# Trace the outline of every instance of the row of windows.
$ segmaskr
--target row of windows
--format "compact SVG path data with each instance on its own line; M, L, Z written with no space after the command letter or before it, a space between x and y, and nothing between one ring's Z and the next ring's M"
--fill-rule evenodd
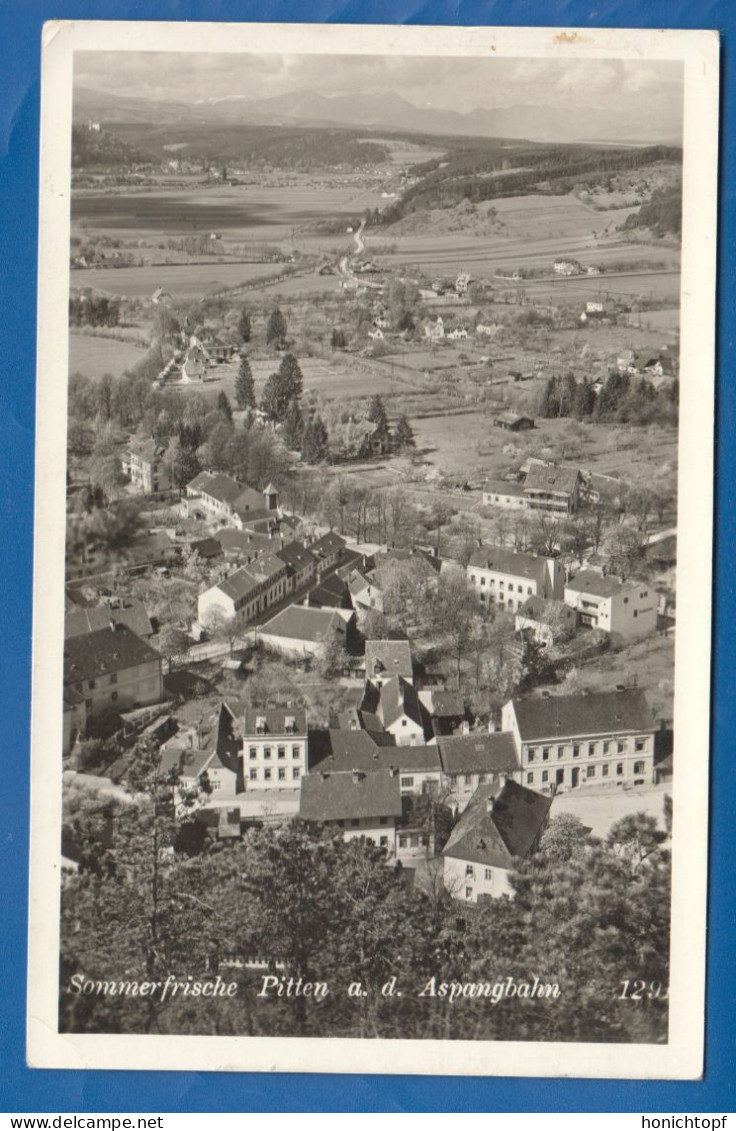
M88 679L88 689L93 690L96 688L98 680L94 679ZM109 678L109 682L113 685L118 682L118 678L117 673L112 673ZM84 682L80 682L75 685L77 691L82 692L84 691ZM104 686L104 676L99 679L100 686Z
M533 762L541 750L541 761L549 761L555 748L547 746L541 748L529 747L527 753L528 762ZM615 741L607 740L602 742L602 754L607 755L615 753L622 754L626 749L626 743L622 741ZM635 752L644 752L647 748L647 738L642 737L635 740ZM587 756L592 757L599 753L598 743L592 742L587 744ZM572 757L579 758L582 750L586 749L586 744L574 744L572 748ZM561 760L565 755L565 747L561 745L556 747L556 757Z
M465 879L470 878L475 879L475 865L468 863L465 869ZM493 869L489 867L485 867L483 877L485 881L490 882L493 877Z
M646 764L642 761L638 761L634 763L633 770L634 774L644 774L646 771ZM589 764L586 768L586 778L591 779L596 777L597 767ZM547 784L550 780L550 771L545 770L541 772L541 784ZM529 771L526 776L526 781L527 785L533 785L535 781L535 775L533 771ZM609 776L610 766L608 763L601 766L601 776L604 778ZM620 762L616 764L616 776L623 776L624 772L624 763Z
M360 827L360 819L338 819L335 823L340 827ZM377 823L380 825L384 826L388 824L388 817L384 816L374 820L370 823Z
M273 775L273 771L271 767L267 767L262 770L264 782L274 780ZM286 767L278 767L277 776L276 780L283 781L287 780L287 771ZM260 771L254 767L249 770L249 780L252 782L258 781ZM292 772L291 776L294 781L299 780L301 771L299 767L292 767Z
M282 760L286 759L287 753L286 746L280 744L277 748L277 759ZM292 759L300 759L302 751L300 745L292 745L291 752ZM263 756L264 760L270 760L272 757L273 748L270 746L263 746ZM255 760L258 755L258 748L255 746L249 746L249 760Z
M481 587L485 587L486 583L486 577L480 574L479 581ZM517 591L520 595L524 593L524 585L517 585ZM526 595L532 595L533 591L532 586L526 586ZM498 584L500 589L504 589L506 586L505 580L500 580ZM513 582L508 582L508 592L513 592L514 586ZM490 587L495 587L495 579L491 577L488 583ZM476 575L471 573L471 582L476 583Z

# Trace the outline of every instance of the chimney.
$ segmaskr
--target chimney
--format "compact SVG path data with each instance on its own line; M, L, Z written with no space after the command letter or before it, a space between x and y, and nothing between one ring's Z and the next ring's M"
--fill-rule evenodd
M352 779L353 785L357 785L363 780L364 776L362 772L357 769L353 769L352 774Z
M117 628L117 623L114 618L111 617L109 623L109 624L111 631L115 632Z
M486 811L488 814L492 814L494 810L495 799L492 795L487 798L486 803Z
M463 720L461 726L461 731L462 735L468 735L470 732L470 725L468 720ZM489 728L490 728L492 724L489 724Z
M390 777L393 778L397 777L398 769L392 765L389 768Z

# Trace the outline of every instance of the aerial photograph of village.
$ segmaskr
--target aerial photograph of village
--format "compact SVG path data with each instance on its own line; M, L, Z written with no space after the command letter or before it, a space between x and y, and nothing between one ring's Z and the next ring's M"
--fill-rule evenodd
M674 713L683 78L680 64L656 61L118 52L76 53L71 158L59 1025L60 1032L638 1043L667 1043Z

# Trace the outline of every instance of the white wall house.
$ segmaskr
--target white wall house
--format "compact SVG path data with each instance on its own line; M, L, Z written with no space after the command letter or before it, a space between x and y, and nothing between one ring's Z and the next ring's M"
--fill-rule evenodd
M565 584L564 602L577 611L581 622L593 628L619 634L626 639L633 639L647 635L656 630L659 595L648 583L632 580L623 581L613 576L605 576L593 570L583 570Z
M467 569L468 585L482 604L491 605L509 612L516 612L531 595L546 598L561 598L564 591L564 573L558 560L528 553L517 553L504 548L483 546L472 554Z

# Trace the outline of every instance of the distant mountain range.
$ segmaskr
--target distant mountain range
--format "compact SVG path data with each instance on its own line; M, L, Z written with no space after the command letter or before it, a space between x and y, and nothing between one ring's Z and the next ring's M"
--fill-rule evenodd
M522 105L493 109L475 109L467 113L417 106L392 91L371 95L363 94L326 96L307 90L256 100L236 95L189 103L118 95L77 86L74 93L74 121L96 118L111 125L123 122L161 126L170 123L200 125L204 124L322 127L343 128L444 136L448 135L525 140L546 143L590 142L632 144L682 144L676 106L664 135L650 126L644 113L637 121L610 108L591 105L562 109L540 105Z

